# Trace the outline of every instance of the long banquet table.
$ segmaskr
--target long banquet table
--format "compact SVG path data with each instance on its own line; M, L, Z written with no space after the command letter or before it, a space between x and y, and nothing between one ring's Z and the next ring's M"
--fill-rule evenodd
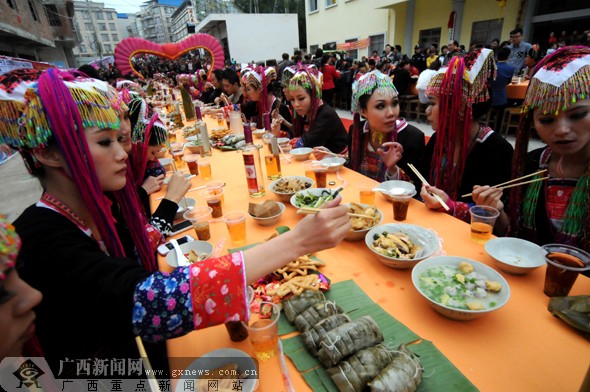
M544 266L525 276L515 276L501 272L510 286L511 298L503 308L470 322L453 321L438 314L412 286L410 270L397 270L386 267L366 248L364 241L356 242L343 242L335 248L319 252L317 256L327 263L322 272L334 282L352 279L375 303L422 338L431 341L480 391L577 391L590 364L590 342L547 311L548 299L543 292ZM446 214L428 210L421 202L412 199L406 222L434 229L443 240L443 248L447 255L463 256L493 266L493 260L485 251L484 246L471 242L469 225ZM167 342L171 368L184 369L195 358L215 349L231 347L253 354L249 341L235 343L230 341L224 325L197 331ZM269 190L263 198L253 199L248 196L241 152L214 150L212 160L212 180L222 180L226 182L223 211L247 210L249 202L276 198ZM286 391L277 358L259 362L260 384L258 391ZM367 178L344 167L338 174L329 173L327 181L335 181L335 187L345 185L342 195L344 202L358 202L358 191L353 184ZM274 231L274 227L261 227L247 217L247 243L261 242ZM232 246L225 224L221 222L211 224L211 242L214 246L222 238L226 238L224 250ZM288 358L287 364L295 392L311 390ZM300 162L282 159L281 164L283 176L304 174ZM294 226L301 218L289 204L278 225ZM569 295L590 294L590 279L580 276ZM377 206L384 214L384 223L393 222L392 205L377 194ZM207 181L198 176L192 179L192 187L204 185ZM162 271L171 270L161 256L159 261ZM153 199L164 194L163 190L152 196L152 203L158 203ZM204 205L204 200L197 200L197 205ZM197 197L196 191L186 197Z

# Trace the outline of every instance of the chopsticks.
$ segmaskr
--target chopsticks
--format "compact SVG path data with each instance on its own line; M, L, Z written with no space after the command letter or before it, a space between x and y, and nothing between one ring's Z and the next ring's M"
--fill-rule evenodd
M304 207L300 207L302 208L298 209L297 214L301 214L310 215L319 213L323 209L318 208ZM377 217L363 214L351 213L349 211L348 215L352 217L364 218L374 220L379 218Z
M430 186L428 182L414 166L410 163L408 163L408 166L425 185ZM432 193L431 193L435 198L443 207L446 211L450 211L450 207L443 201L441 197L436 194Z
M544 169L539 171L520 177L514 179L503 183L492 186L491 188L495 188L503 190L506 189L523 185L545 180L549 178L549 176L547 176L535 179L522 182L517 182L523 179L544 173L548 170ZM472 196L472 192L467 194L460 196L462 197L467 197ZM508 184L511 184L513 185L503 186ZM518 183L512 184L514 182Z
M154 372L144 347L140 336L135 337L137 347L145 367L146 373L148 377L148 381L150 388L152 392L161 392L157 381L155 377Z
M330 151L324 150L318 150L318 152L328 155L335 156L333 157L338 157L346 159L348 159L348 156L344 155L345 154L340 154L334 153Z

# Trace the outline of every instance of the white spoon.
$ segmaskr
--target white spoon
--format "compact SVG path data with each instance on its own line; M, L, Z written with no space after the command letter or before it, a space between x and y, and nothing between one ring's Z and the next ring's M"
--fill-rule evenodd
M184 266L189 266L190 264L188 260L184 255L176 239L172 239L170 242L173 246L176 252L177 264L179 267Z

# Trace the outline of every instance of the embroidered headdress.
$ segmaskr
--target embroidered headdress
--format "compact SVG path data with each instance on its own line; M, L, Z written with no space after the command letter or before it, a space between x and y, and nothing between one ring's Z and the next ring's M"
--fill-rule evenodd
M127 104L133 99L137 97L141 97L143 93L140 85L135 82L128 80L121 80L116 82L116 89L118 92L121 99Z
M14 227L4 216L0 215L0 281L5 278L5 271L13 267L21 244L20 238L16 232Z
M457 199L470 143L470 131L472 119L472 105L490 100L488 86L489 80L496 77L496 66L493 55L493 51L488 49L477 49L463 57L453 57L447 68L441 68L431 80L426 90L426 95L434 95L438 96L439 115L436 142L429 175L432 184L446 191L452 199ZM461 140L459 155L459 160L456 165L452 165L457 140Z
M258 113L262 122L267 124L268 127L270 123L270 114L271 108L269 105L269 86L273 81L277 79L277 73L275 67L267 67L259 66L254 68L250 67L246 68L242 71L241 82L244 90L251 88L260 91L260 98L257 103Z
M284 69L281 76L281 85L282 87L286 87L288 88L290 80L296 72L296 67L294 66L289 66Z
M516 178L524 174L528 151L528 143L533 122L533 112L537 110L546 115L556 115L567 110L578 101L590 98L590 48L583 46L569 46L561 48L546 56L536 65L534 74L531 78L523 104L521 120L517 131L512 176ZM558 234L559 242L590 249L590 169L578 180L563 218L563 226ZM539 195L542 191L543 182L536 182L527 187L516 188L510 193L509 204L512 231L515 236L536 232L536 212Z
M316 117L317 111L322 104L321 96L322 80L323 76L314 65L303 65L298 68L289 82L289 91L295 91L300 87L307 91L310 95L310 100L311 104L310 109L311 115L308 120L310 127ZM300 136L303 134L304 124L304 118L295 112L294 115L294 125L293 130L294 136Z
M17 70L0 76L0 143L6 143L20 150L31 172L40 172L41 166L34 158L33 152L45 148L51 143L55 143L59 149L67 167L68 176L76 186L96 226L109 254L116 257L124 257L125 253L114 224L114 219L110 210L111 203L102 191L87 141L84 129L91 127L118 129L120 125L119 115L126 111L127 107L121 100L115 90L105 82L89 78L77 72L70 72L57 69L49 69L45 72ZM115 193L119 202L129 208L121 208L143 263L147 269L154 270L156 266L154 255L145 232L145 218L139 212L138 200L135 190L135 185L128 182L124 189Z

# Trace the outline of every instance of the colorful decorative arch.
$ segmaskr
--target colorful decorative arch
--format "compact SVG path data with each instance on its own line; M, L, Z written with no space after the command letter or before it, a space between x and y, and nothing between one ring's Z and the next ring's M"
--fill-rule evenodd
M212 36L208 34L194 34L179 43L173 43L159 44L140 38L131 37L123 40L115 47L115 62L120 72L124 75L134 73L143 79L145 77L133 67L132 59L135 55L146 54L151 54L173 60L192 50L201 49L208 51L212 58L212 62L213 66L208 70L207 78L209 79L210 75L213 70L223 68L225 59L223 49L219 42Z

